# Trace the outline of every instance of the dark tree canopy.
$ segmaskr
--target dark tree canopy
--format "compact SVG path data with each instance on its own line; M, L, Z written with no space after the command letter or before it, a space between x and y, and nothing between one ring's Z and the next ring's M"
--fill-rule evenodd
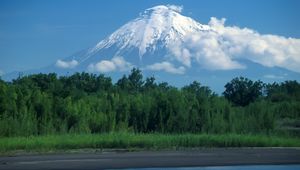
M300 101L300 84L296 81L286 81L279 84L280 83L275 83L266 85L266 92L268 97L271 101L278 102L286 100L290 101L295 100Z
M225 90L223 93L226 99L227 99L233 103L238 106L245 106L254 101L261 96L262 96L263 84L261 81L257 81L253 82L253 81L243 77L237 77L239 78L235 78L225 85Z
M131 70L131 74L128 77L128 78L130 85L131 89L133 92L137 92L141 90L141 86L142 87L144 83L143 78L143 74L142 76L141 70L134 68Z

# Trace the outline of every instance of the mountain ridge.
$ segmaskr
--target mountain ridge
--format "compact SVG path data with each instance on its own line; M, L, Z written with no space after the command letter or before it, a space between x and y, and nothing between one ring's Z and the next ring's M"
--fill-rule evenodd
M182 7L171 5L159 5L145 10L137 18L130 21L105 38L92 47L74 54L66 58L58 60L47 67L24 72L27 74L42 72L43 73L55 72L61 75L67 75L77 72L103 73L111 76L116 79L129 71L132 67L137 67L141 69L148 75L155 75L161 81L167 80L180 86L184 80L184 84L197 80L206 85L210 86L215 82L219 84L223 84L236 76L245 76L251 78L263 80L267 82L274 81L282 81L290 79L300 80L300 75L296 66L298 61L297 53L299 40L269 35L262 35L248 28L226 27L224 18L218 19L212 17L208 25L202 24L189 17L181 15ZM290 46L288 50L281 51L277 44L285 44ZM17 78L16 73L3 76L6 79ZM216 91L220 91L223 87L212 85ZM296 62L286 63L288 59ZM281 59L287 56L291 58ZM215 77L219 77L218 82ZM256 72L260 70L263 72Z

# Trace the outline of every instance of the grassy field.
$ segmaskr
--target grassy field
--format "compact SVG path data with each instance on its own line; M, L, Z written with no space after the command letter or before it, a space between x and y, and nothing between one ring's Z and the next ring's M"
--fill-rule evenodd
M126 149L152 149L156 150L161 149L175 149L189 147L189 148L194 147L300 147L300 138L292 138L271 136L251 135L242 135L234 134L218 135L196 134L144 134L122 133L108 133L104 134L62 135L41 136L23 137L0 138L0 153L8 153L22 150L28 152L32 151L43 152L55 151L59 150L80 149L86 148L109 149L123 148Z

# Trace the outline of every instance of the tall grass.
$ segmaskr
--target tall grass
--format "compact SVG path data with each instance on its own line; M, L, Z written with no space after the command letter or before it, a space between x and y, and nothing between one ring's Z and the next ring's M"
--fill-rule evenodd
M43 136L21 137L0 138L0 152L3 153L19 150L32 151L42 151L44 152L56 150L81 149L84 148L96 148L101 149L108 148L121 148L130 149L134 148L151 149L174 149L184 147L300 147L300 138L287 138L272 136L250 135L227 134L222 135L202 134L138 134L121 132L123 133L88 134L60 135Z

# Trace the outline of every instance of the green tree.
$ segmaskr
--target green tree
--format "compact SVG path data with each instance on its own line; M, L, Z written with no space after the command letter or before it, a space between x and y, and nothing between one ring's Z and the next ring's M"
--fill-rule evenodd
M147 77L144 84L144 91L152 90L156 88L157 86L157 84L155 82L155 78L153 77Z
M238 77L240 78L235 78L225 85L225 90L223 93L223 94L227 100L231 101L233 103L238 106L245 106L254 101L261 96L262 96L263 84L261 81L257 81L253 82L253 81L243 77Z
M130 90L130 82L126 75L123 75L123 77L117 81L116 86L120 89L127 92Z
M138 68L134 68L131 70L131 74L128 77L129 82L130 84L131 92L137 92L141 91L142 87L144 83L143 78L143 74L142 76L141 70L137 69Z

